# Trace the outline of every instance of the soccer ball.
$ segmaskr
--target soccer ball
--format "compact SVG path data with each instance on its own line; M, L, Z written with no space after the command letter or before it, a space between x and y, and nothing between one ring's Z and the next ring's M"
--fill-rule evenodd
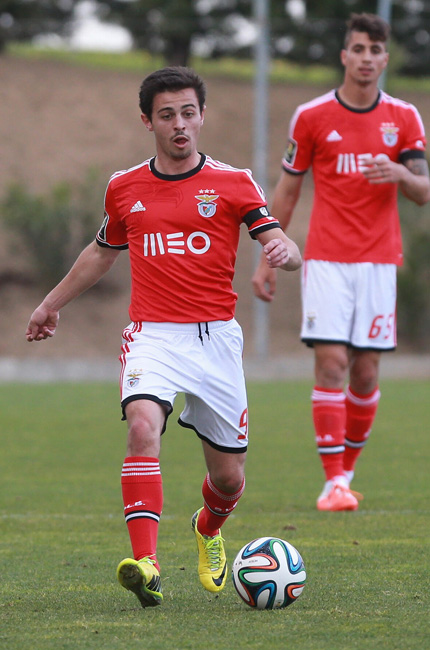
M262 609L273 609L284 608L294 602L303 591L306 579L306 572L302 558L296 548L286 541L275 537L263 537L254 540L245 545L238 553L234 561L232 569L232 577L234 586L238 594L246 604L253 608Z

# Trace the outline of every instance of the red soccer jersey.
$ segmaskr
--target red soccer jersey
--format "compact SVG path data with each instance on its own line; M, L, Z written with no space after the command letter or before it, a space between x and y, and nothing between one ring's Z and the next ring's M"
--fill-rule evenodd
M381 155L399 163L409 157L424 157L425 143L424 126L415 106L381 92L375 104L365 111L351 109L341 102L335 90L326 94L298 107L291 121L289 143L283 159L284 170L294 174L302 174L312 166L315 188L309 231L303 258L351 263L356 262L393 263L399 266L402 262L402 246L397 201L397 184L370 185L361 172L365 159Z
M235 168L202 155L200 164L188 173L172 176L160 174L154 167L154 158L128 170L118 172L110 178L105 197L105 219L96 239L99 245L120 249L129 249L132 283L129 315L132 321L171 322L201 322L231 319L234 315L237 296L232 286L241 223L245 222L252 237L265 230L279 226L279 222L269 215L264 194L252 177L250 171Z

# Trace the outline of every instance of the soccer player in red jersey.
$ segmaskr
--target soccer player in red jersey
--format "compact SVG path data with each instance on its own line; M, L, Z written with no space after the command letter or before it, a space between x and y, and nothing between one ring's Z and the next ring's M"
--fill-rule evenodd
M198 544L200 583L211 592L223 590L227 576L227 566L221 528L244 491L244 466L248 440L247 400L242 364L243 335L234 315L237 296L232 287L240 226L244 222L251 236L262 244L268 266L295 271L302 263L297 245L289 239L268 211L264 194L249 172L214 160L196 149L205 114L205 82L189 68L170 67L151 73L142 83L139 96L142 123L155 137L156 156L130 169L115 173L107 184L104 219L95 241L82 251L69 273L47 296L31 316L26 333L27 341L39 341L54 335L59 319L59 310L99 280L111 268L122 249L129 251L131 270L130 325L124 329L121 356L121 407L128 426L127 451L121 478L125 515L134 556L121 561L116 572L120 583L136 594L143 607L159 605L163 599L157 551L157 533L164 498L159 458L161 439L178 392L185 392L185 406L178 420L182 426L193 430L201 440L207 471L202 487L203 503L190 522Z
M420 206L430 200L429 172L425 156L425 133L419 113L413 105L392 97L378 88L378 79L388 63L387 41L390 27L380 17L370 14L353 14L348 23L341 61L344 67L344 78L341 86L297 108L291 120L288 144L283 160L283 170L275 191L272 213L286 230L299 197L304 174L312 167L314 182L314 198L302 269L302 340L315 350L315 384L312 395L312 412L318 450L325 475L325 485L317 501L318 510L356 510L360 496L351 492L350 487L356 462L367 441L376 412L380 395L378 380L381 352L396 348L396 269L403 261L397 201L398 188L409 199ZM276 274L262 258L253 278L254 293L263 300L272 301L275 290Z

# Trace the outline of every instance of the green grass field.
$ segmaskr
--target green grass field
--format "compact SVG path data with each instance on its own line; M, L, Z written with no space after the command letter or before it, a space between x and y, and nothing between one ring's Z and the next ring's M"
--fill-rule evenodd
M115 578L116 564L131 551L122 512L120 473L125 447L126 425L121 422L116 384L1 385L0 406L3 447L0 463L0 647L9 650L116 649L207 650L259 649L340 650L423 650L429 643L430 568L429 405L430 381L382 381L382 401L372 436L360 462L354 487L366 496L356 513L318 513L314 503L324 480L314 446L310 412L310 382L249 383L251 441L247 467L247 489L237 509L223 529L230 563L241 546L257 536L270 535L283 537L300 549L309 576L303 594L293 606L279 611L253 611L238 599L230 580L219 598L204 591L198 582L195 541L190 529L190 516L201 503L200 489L205 469L197 437L175 424L182 400L177 403L163 440L162 465L166 498L158 541L165 599L161 608L142 610L134 596L120 587Z

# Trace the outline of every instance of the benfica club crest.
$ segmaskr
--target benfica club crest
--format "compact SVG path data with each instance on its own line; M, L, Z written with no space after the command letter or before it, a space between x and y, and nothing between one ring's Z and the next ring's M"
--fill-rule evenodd
M399 127L398 127L393 123L381 123L380 130L382 134L382 138L385 145L391 147L395 146L397 144Z
M207 190L199 190L199 195L194 196L199 202L197 206L199 214L203 217L208 218L212 217L216 214L217 205L215 202L220 196L215 194L215 190L205 189Z
M133 388L139 384L140 378L142 374L142 370L141 369L137 370L137 369L129 372L127 376L127 384L129 388Z

